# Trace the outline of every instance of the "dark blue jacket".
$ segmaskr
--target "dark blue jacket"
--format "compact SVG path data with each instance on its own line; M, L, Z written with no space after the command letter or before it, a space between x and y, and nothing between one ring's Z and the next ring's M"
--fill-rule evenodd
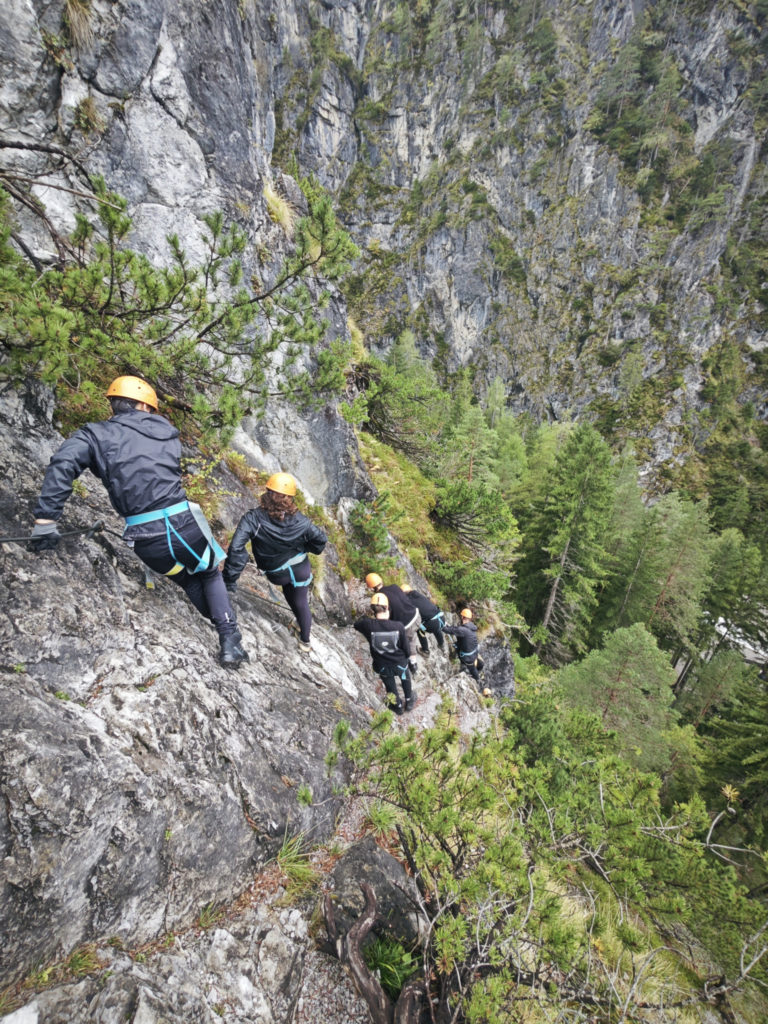
M249 541L256 565L265 572L279 568L296 555L307 552L315 554L322 552L327 542L326 534L299 511L279 521L272 519L265 509L258 507L250 510L241 518L231 542L223 569L224 581L230 584L238 579L248 561L249 556L245 546Z
M162 416L136 410L118 414L105 421L86 424L63 443L51 459L45 474L39 499L34 511L35 518L58 520L71 493L74 481L88 468L105 484L112 507L123 517L168 507L185 500L186 496L181 483L181 446L178 430ZM151 536L165 531L165 526L161 521L131 529L131 535Z
M443 630L445 633L456 637L458 650L461 661L473 662L478 652L478 646L477 627L474 622L466 622L461 625L455 626L445 626Z

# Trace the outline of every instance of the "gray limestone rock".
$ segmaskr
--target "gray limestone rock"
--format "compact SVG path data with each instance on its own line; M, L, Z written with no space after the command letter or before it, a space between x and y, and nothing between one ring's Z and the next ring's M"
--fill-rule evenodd
M121 541L122 523L110 509L101 483L86 472L64 511L62 530L104 523L100 532L63 539L56 550L35 554L17 542L0 543L0 779L5 811L1 818L0 987L29 975L37 965L60 964L82 946L141 948L193 927L203 908L233 904L288 837L300 833L315 844L332 836L342 799L324 763L339 718L360 729L383 703L384 689L372 672L366 643L348 627L364 600L336 576L333 548L324 558L313 600L312 653L299 653L285 600L251 567L243 573L234 603L250 662L231 672L219 667L216 633L169 580L158 580L147 590L142 564ZM123 960L101 984L67 981L34 997L40 1022L105 1021L124 1007L139 1019L209 1020L198 990L161 981L199 969L169 955L148 966ZM54 407L44 387L0 395L0 459L7 470L0 482L0 537L24 537L31 529L32 511L45 466L61 440L51 422ZM243 980L243 966L231 978L226 963L249 961L255 937L222 937L206 961L217 986L228 992L253 986L249 1006L296 989L290 962L303 956L273 927L258 959L266 988ZM443 696L454 701L465 729L481 728L488 720L473 684L444 655L434 651L415 679L420 702L404 724L429 725ZM220 527L230 530L254 498L241 488L220 509ZM238 480L220 468L224 489L235 493ZM291 926L302 935L307 925L300 915Z
M420 909L418 891L412 878L408 875L400 862L378 846L371 837L367 837L347 851L335 866L331 878L334 914L340 933L345 934L361 914L365 901L360 886L366 881L375 893L377 904L377 920L374 931L379 934L386 934L408 948L414 947L422 937L427 921Z

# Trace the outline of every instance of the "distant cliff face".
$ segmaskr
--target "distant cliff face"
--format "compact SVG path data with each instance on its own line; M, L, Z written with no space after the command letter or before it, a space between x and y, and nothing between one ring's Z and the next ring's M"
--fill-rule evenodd
M385 347L407 326L445 371L471 366L481 395L495 375L503 377L513 408L552 418L586 413L617 439L633 439L643 455L657 462L684 458L713 424L708 405L727 387L765 419L765 265L766 26L761 5L628 3L463 3L456 0L410 5L392 1L368 6L362 28L350 32L351 5L325 5L314 10L302 51L287 50L293 73L283 68L277 114L276 159L293 152L338 193L342 215L365 252L350 306L372 345Z
M80 5L9 2L0 11L0 58L7 69L0 95L4 141L43 148L4 148L3 160L18 172L77 192L83 182L52 147L65 149L127 196L135 225L131 243L158 258L166 251L166 234L176 232L192 257L200 248L202 213L223 208L254 241L250 259L285 251L285 235L269 216L262 189L268 178L287 196L292 184L278 169L314 172L337 196L340 214L364 253L348 291L350 309L372 348L382 351L407 326L444 372L471 366L481 395L495 375L503 377L512 407L546 418L587 413L618 439L632 438L652 461L683 459L712 425L708 410L721 388L765 415L765 137L768 120L764 10L761 4L619 4L418 2L253 4L246 2L91 4L79 19ZM53 223L71 228L77 195L34 185ZM311 460L327 467L316 497L330 501L355 488L354 476L339 480L318 444ZM42 253L49 241L22 211L19 236ZM347 304L334 292L329 336L345 336ZM274 446L277 435L255 424L255 441Z

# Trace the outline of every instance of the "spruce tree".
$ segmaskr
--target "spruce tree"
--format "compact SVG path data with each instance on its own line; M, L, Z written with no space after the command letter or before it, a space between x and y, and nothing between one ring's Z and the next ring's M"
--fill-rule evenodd
M663 773L669 765L671 756L669 732L677 717L672 708L675 674L666 655L660 651L655 639L641 623L608 634L601 649L591 651L586 657L561 669L556 678L564 699L570 706L595 711L606 729L615 732L617 745L624 757L642 769Z
M608 446L589 423L581 423L573 429L555 458L554 466L546 481L546 494L537 504L525 530L526 554L518 569L521 585L521 611L532 625L540 627L542 635L536 650L550 663L562 663L585 649L590 620L598 599L599 590L608 573L609 557L604 545L613 505L615 471Z

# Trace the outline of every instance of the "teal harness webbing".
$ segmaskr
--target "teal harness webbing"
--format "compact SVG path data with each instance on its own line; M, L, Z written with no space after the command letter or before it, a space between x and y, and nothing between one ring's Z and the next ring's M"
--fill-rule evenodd
M291 559L279 567L265 571L266 575L274 574L282 571L288 569L291 580L291 584L295 587L302 587L309 586L313 581L313 575L310 571L309 579L302 581L296 581L292 567L304 561L307 556L305 551L291 558Z
M402 680L406 680L408 669L407 663L404 667L399 665L394 666L398 671ZM378 674L383 678L390 673L386 671L388 666L378 670Z
M226 554L213 537L209 537L209 542L201 556L186 542L170 521L172 517L190 509L189 501L185 501L166 508L125 517L126 526L140 525L161 519L165 520L166 535L169 551L172 557L176 558L173 548L172 535L176 537L181 543L198 561L197 567L186 570L192 574L203 571L225 558ZM175 566L165 575L171 575L186 567L177 561Z
M459 651L459 656L460 660L464 661L473 662L476 655L478 651L478 647L470 652L463 652Z
M445 625L444 615L442 611L438 611L435 615L431 616L426 621L421 623L418 628L420 633L424 635L427 633L426 624L437 619L441 630Z

